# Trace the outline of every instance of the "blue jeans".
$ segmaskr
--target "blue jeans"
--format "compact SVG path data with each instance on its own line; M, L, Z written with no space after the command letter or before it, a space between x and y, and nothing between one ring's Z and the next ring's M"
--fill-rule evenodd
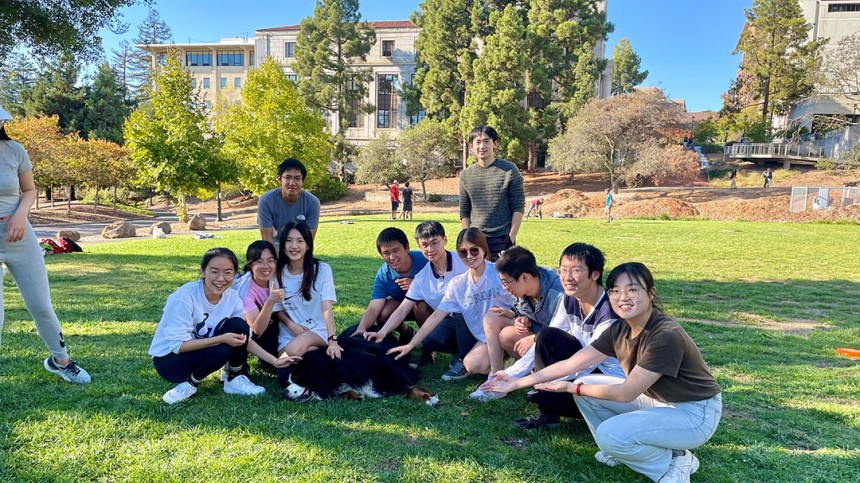
M577 404L600 450L612 456L633 470L657 481L667 472L672 458L672 450L682 450L695 448L707 442L716 430L722 411L721 393L705 400L677 403L664 403L643 394L629 404L587 397L574 397ZM575 380L587 384L622 383L623 379L602 375L586 375Z

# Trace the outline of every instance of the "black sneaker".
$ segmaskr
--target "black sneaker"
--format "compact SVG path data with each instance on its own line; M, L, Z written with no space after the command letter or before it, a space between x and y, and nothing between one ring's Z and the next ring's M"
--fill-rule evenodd
M541 413L538 418L524 418L515 420L513 423L516 427L523 429L541 429L539 428L552 429L560 427L560 417L556 416L551 416Z

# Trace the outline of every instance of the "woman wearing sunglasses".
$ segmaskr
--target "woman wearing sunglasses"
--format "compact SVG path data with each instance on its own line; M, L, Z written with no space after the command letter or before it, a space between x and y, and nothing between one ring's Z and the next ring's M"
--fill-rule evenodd
M440 304L408 344L390 349L388 354L396 354L396 360L407 355L450 313L461 313L474 339L467 341L458 340L458 344L469 344L471 348L463 361L468 373L487 374L491 366L483 326L483 318L490 309L496 307L511 309L513 300L509 293L503 288L494 264L488 261L489 251L485 235L477 228L471 227L461 231L457 238L457 253L469 270L455 277L450 281Z
M283 287L284 297L281 303L288 316L294 323L280 326L278 349L282 356L301 356L309 351L324 348L330 357L340 358L341 350L336 337L336 330L332 307L336 300L332 270L328 264L314 257L313 252L314 239L311 230L307 224L302 221L291 221L285 225L280 235L279 251L275 274L279 286ZM279 382L285 383L283 371L279 375Z
M722 406L720 387L709 371L695 343L675 320L663 313L650 271L642 263L630 262L614 267L607 279L607 293L613 309L626 323L614 323L599 338L567 360L561 361L527 377L511 378L501 372L485 385L487 390L506 392L531 386L538 390L573 393L575 401L600 449L595 456L598 461L611 466L621 463L655 481L666 482L686 482L699 466L699 461L689 450L705 443L714 434L720 418ZM610 357L616 357L627 376L627 380L605 375L586 375L572 382L555 380L601 362Z

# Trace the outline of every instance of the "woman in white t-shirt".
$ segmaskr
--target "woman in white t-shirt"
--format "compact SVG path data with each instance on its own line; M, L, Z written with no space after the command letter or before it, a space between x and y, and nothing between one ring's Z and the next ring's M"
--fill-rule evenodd
M205 253L201 262L200 279L183 285L169 296L149 350L155 368L160 376L178 385L165 393L162 399L170 405L187 399L195 394L200 383L205 377L227 364L228 375L224 383L224 391L229 394L256 395L266 391L263 387L255 385L244 375L248 351L274 366L283 366L287 361L278 359L262 350L257 344L249 339L250 328L243 317L242 302L237 292L231 288L238 266L238 261L234 253L226 248L212 248Z
M438 307L426 321L408 344L393 348L387 352L396 355L396 360L408 354L450 313L461 313L470 331L477 341L462 361L469 373L485 374L489 372L490 364L486 341L483 328L483 317L492 307L512 308L513 297L503 288L494 264L488 261L489 249L485 236L478 228L471 227L461 231L457 238L457 252L469 271L453 278L447 286L442 300Z
M302 221L293 221L286 224L281 233L276 275L278 283L284 289L285 295L281 303L288 316L295 323L288 325L280 324L278 349L282 356L300 356L311 350L326 348L326 353L332 358L340 358L341 350L336 337L336 331L332 307L336 300L332 270L329 265L313 256L313 245L314 241L310 228ZM283 383L281 373L278 380Z

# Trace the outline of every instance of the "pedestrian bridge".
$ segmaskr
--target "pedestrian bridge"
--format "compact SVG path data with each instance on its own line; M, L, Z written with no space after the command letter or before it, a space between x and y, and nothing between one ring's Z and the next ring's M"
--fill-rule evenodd
M727 158L755 161L762 163L769 161L776 162L782 162L787 170L793 164L815 165L820 159L830 157L828 150L824 147L817 146L810 142L803 142L799 143L750 143L736 144L726 147L724 152Z

